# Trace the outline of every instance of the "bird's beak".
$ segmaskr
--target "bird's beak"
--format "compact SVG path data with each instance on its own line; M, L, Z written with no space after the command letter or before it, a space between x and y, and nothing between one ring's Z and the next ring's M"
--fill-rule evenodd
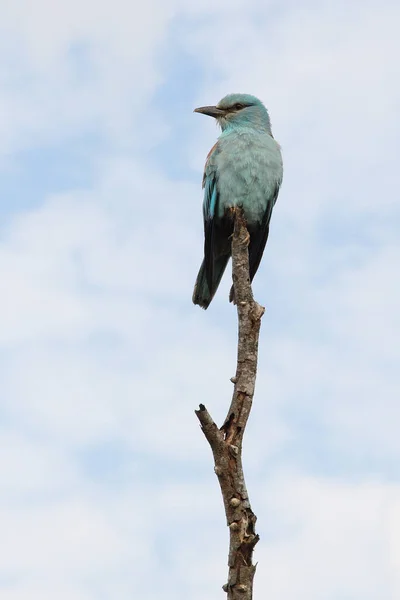
M205 107L201 107L194 109L194 112L200 113L206 115L216 118L218 118L224 116L225 112L225 111L215 106L203 106Z

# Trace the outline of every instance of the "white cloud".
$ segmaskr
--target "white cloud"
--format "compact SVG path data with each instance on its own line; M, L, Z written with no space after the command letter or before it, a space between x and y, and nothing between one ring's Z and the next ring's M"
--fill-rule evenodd
M330 600L338 597L375 599L379 596L396 599L400 583L398 575L399 545L393 540L398 539L399 502L399 487L395 485L385 485L375 481L354 484L331 480L317 480L286 473L266 484L264 494L266 503L262 508L262 519L267 525L267 532L262 539L264 543L258 558L260 563L257 573L257 593L268 591L278 600L292 599L294 593L299 599L324 597Z
M135 129L140 127L148 100L156 85L162 81L162 73L157 69L155 58L160 50L169 24L175 13L174 3L161 3L152 0L139 8L124 0L113 2L74 1L64 5L43 0L37 1L33 12L29 2L17 0L2 10L1 26L3 51L0 58L3 72L3 83L0 98L1 113L5 117L0 123L2 144L1 151L5 154L23 148L55 143L62 137L66 139L95 133L114 143L135 144ZM146 122L150 137L164 135L159 121L152 127L152 120L147 113Z
M47 494L57 494L75 485L77 480L77 474L68 456L53 444L50 446L45 443L36 441L29 436L24 436L18 431L8 428L0 433L0 482L2 503L10 503L24 495L29 495L42 497Z

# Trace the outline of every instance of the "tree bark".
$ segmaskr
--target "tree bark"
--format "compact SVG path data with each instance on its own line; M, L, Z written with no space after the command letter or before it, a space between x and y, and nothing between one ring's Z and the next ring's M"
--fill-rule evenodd
M229 568L228 581L223 587L229 600L251 600L253 593L253 581L256 568L252 561L253 551L259 539L255 531L256 517L251 508L244 477L242 463L242 443L253 400L257 370L258 344L261 319L265 309L254 300L250 281L248 251L249 236L242 210L236 208L234 216L234 230L232 242L232 263L233 281L238 317L238 346L236 375L231 380L234 384L234 391L229 411L222 427L218 428L204 405L200 405L199 410L195 411L204 434L211 447L215 464L214 469L220 484L230 536L228 563Z

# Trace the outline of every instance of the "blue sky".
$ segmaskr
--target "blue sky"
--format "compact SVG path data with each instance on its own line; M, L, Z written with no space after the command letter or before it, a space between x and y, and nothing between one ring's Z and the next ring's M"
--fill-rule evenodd
M178 0L152 0L137 6L124 0L36 1L34 13L26 0L0 4L0 265L2 276L0 347L1 402L0 407L0 592L4 600L104 600L136 597L197 600L220 598L226 575L227 532L210 454L193 412L201 401L221 423L230 400L236 353L236 314L227 299L230 283L228 274L207 313L191 305L192 288L202 256L201 178L205 157L219 132L212 120L192 113L195 106L215 103L228 92L246 92L260 96L269 108L274 135L283 147L285 174L263 262L254 283L255 296L267 309L262 325L256 397L246 439L244 460L252 503L258 519L256 596L285 600L397 600L400 596L399 358L399 156L398 2L266 2L259 0L205 1L195 6Z

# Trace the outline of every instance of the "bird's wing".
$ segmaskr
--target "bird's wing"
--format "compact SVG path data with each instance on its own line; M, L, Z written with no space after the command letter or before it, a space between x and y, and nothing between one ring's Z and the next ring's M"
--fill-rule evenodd
M249 246L249 266L250 280L252 281L258 269L265 247L269 233L269 225L273 208L277 199L281 182L279 181L276 185L272 196L268 204L261 223L255 232L252 232L251 239Z
M205 167L203 179L204 196L203 205L204 232L205 236L204 249L204 259L206 278L209 290L212 290L212 286L214 271L215 217L218 211L218 206L219 196L217 186L216 170L208 167L213 154L217 151L217 144L215 144L208 154Z

